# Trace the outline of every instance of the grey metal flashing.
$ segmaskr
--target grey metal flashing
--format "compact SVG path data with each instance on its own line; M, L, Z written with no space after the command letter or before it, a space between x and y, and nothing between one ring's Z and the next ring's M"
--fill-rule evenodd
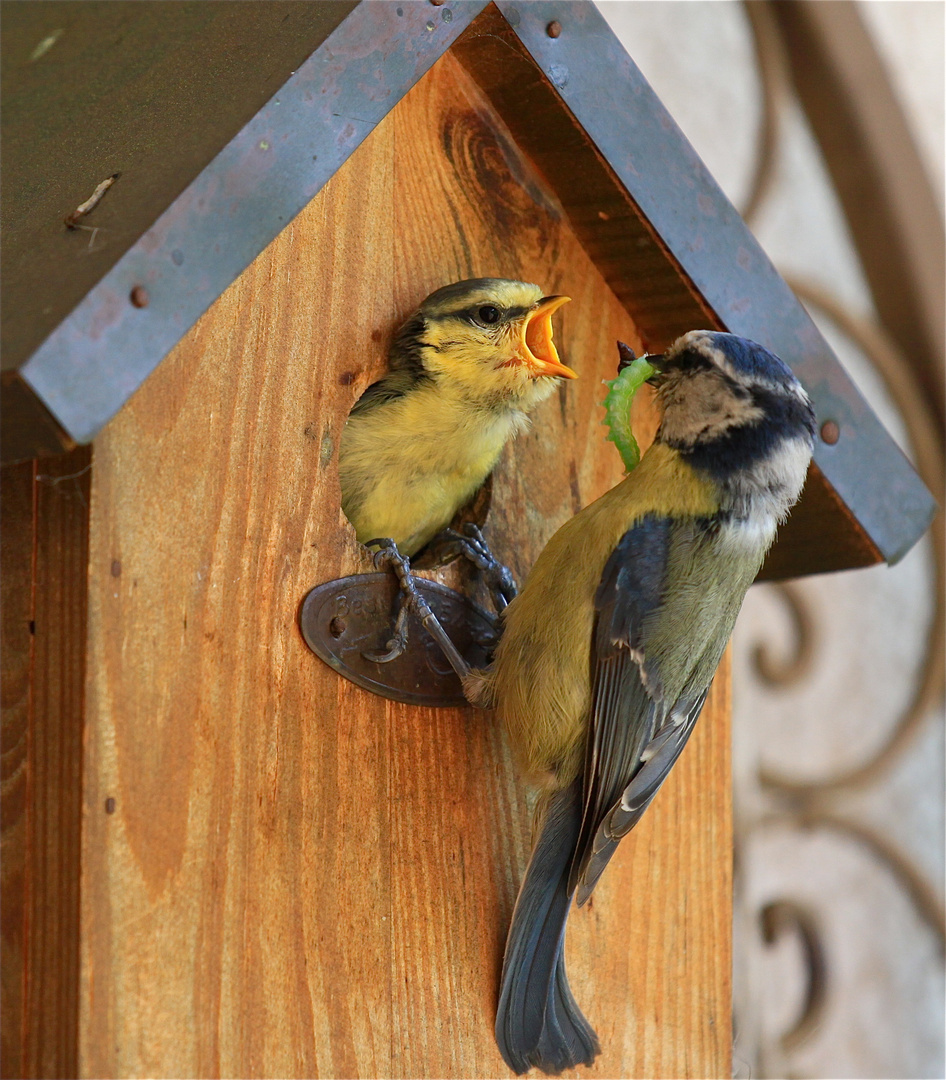
M819 423L835 421L841 434L834 446L818 441L814 461L889 564L899 560L928 528L937 506L909 463L860 394L810 318L593 4L572 0L531 0L526 4L497 0L497 6L515 33L670 250L679 265L728 330L762 343L789 363L813 398ZM550 36L546 28L555 20L563 28L557 37Z
M265 247L319 191L371 131L444 52L487 3L471 0L449 7L432 5L426 0L360 4L86 296L21 367L20 373L71 438L82 444L91 440L202 314ZM136 295L145 305L137 307L130 298L134 289L145 290Z

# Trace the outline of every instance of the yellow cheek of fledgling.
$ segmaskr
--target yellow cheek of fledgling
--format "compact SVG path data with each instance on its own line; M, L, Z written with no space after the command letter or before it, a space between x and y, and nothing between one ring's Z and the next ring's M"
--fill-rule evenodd
M504 325L491 331L477 330L452 321L428 332L429 345L424 354L425 368L437 378L444 392L466 400L471 407L484 409L515 408L527 411L551 395L560 380L546 376L537 377L522 359L522 326L518 323Z

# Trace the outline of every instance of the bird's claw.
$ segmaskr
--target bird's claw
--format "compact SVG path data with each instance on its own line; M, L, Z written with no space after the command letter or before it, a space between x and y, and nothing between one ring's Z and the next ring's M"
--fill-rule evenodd
M400 580L403 574L410 574L410 559L400 553L395 542L389 538L377 538L366 542L365 547L376 547L380 550L373 552L372 559L375 569L380 569L386 565L391 566Z
M405 651L408 641L408 621L411 614L415 615L425 629L438 644L450 664L461 680L470 674L471 667L453 643L419 589L410 567L410 560L399 552L394 541L386 537L368 542L368 546L377 546L380 550L374 554L374 565L379 568L384 565L390 566L398 579L400 590L397 615L391 637L386 643L384 652L363 651L362 655L371 662L382 664L395 660Z
M387 652L363 651L362 655L369 661L382 664L391 662L401 656L405 650L408 642L407 621L409 610L402 593L399 602L399 608L392 635L385 645Z
M391 638L385 643L386 652L363 651L362 655L371 662L388 663L400 657L407 647L409 635L408 620L412 613L421 621L431 614L431 610L418 589L411 571L409 558L400 553L394 541L388 538L380 538L368 542L368 546L376 546L380 549L372 556L376 568L390 567L398 579L399 587L398 610Z
M452 529L445 529L435 542L441 549L463 556L481 571L497 612L501 612L517 595L518 589L511 571L494 557L479 527L472 523L463 523L462 533Z

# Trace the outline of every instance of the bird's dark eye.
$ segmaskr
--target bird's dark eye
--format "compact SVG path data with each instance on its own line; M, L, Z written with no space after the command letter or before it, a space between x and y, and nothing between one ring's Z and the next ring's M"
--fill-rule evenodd
M498 308L492 305L482 305L478 311L478 320L485 324L494 324L498 322L501 314Z

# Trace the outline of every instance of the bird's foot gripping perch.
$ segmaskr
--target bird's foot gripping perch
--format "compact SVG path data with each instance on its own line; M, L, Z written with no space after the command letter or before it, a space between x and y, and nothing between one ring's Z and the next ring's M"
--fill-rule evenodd
M519 591L511 571L494 557L480 529L474 523L464 523L461 532L448 528L441 532L429 545L440 556L451 557L457 555L465 558L480 570L497 613L501 613L516 596Z
M387 642L387 653L364 652L365 659L378 663L388 663L396 659L404 652L408 641L408 621L410 614L414 614L438 644L450 664L461 679L470 674L470 666L459 652L417 587L408 558L400 553L394 541L388 538L379 538L368 542L366 546L379 548L374 557L375 566L379 569L387 564L394 572L400 585L398 608L391 639Z

